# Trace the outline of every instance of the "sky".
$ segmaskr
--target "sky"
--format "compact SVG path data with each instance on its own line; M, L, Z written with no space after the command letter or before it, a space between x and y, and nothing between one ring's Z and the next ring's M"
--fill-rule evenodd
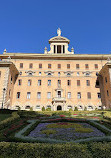
M75 54L111 54L111 0L0 0L0 53L1 55L6 47L7 52L12 52L19 53L17 52L26 53L44 53L45 45L50 50L50 46L47 41L52 37L57 36L57 29L60 27L63 36L69 39L70 41L69 47L69 51L71 51L71 48L74 47Z

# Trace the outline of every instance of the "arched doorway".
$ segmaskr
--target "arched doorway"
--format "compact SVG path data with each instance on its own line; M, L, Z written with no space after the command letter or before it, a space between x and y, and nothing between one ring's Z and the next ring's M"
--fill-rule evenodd
M57 110L62 110L62 108L59 104L57 107Z

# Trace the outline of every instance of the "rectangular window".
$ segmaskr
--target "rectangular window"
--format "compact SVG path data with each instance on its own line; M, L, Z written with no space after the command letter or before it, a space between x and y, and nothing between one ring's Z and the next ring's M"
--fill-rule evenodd
M42 68L42 64L40 62L39 67L40 68Z
M86 85L89 86L90 86L90 80L86 80Z
M20 63L20 68L23 68L23 63Z
M61 64L58 64L58 69L61 69Z
M28 80L28 86L31 86L32 82L31 80Z
M37 98L40 99L41 99L41 92L37 92Z
M61 85L61 80L58 80L58 87L62 86Z
M38 86L41 86L41 80L38 80Z
M67 98L70 99L71 97L71 92L68 92L67 94Z
M31 92L27 92L27 99L30 99L31 95Z
M70 64L67 64L67 69L70 69Z
M81 92L78 92L77 94L77 98L80 99L81 99Z
M105 77L105 81L107 84L107 77Z
M95 69L98 69L98 64L95 64Z
M39 75L41 75L41 72L39 72Z
M87 92L87 98L90 99L91 99L91 92Z
M65 53L65 45L63 45L63 53Z
M50 99L51 97L51 92L47 92L47 98Z
M109 91L107 89L107 96L109 96Z
M87 64L85 64L85 68L88 69L89 69L89 65Z
M48 68L51 68L51 64L48 64Z
M51 80L48 80L48 86L51 86Z
M21 85L22 84L22 80L20 78L18 81L18 85Z
M77 80L77 86L80 86L80 80Z
M76 64L76 69L79 69L79 64Z
M61 53L61 45L57 45L57 53Z
M17 99L21 98L20 97L20 92L17 92Z
M55 46L56 47L54 44L54 55L56 52Z
M31 62L29 65L29 68L33 68L33 64Z
M71 80L67 80L67 85L70 86L71 84Z
M101 97L101 94L99 93L97 93L98 99L102 98Z

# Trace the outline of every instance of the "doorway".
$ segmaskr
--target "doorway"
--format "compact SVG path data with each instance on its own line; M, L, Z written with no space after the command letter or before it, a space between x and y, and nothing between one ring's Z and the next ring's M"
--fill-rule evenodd
M59 104L57 107L57 110L62 110L62 108Z

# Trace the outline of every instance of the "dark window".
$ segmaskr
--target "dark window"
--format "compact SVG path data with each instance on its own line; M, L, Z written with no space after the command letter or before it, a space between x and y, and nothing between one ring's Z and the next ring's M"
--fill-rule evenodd
M90 80L86 80L86 85L89 86L90 86Z
M63 44L63 53L65 53L65 46Z
M61 69L61 64L58 64L58 69Z
M51 80L48 80L48 86L51 86Z
M67 85L70 86L71 84L71 80L67 80Z
M0 72L0 78L1 76L1 70Z
M31 86L32 82L32 80L28 80L28 86Z
M39 64L39 68L42 68L42 64Z
M79 69L79 64L76 64L76 69Z
M33 68L33 64L31 62L29 65L29 68Z
M51 68L51 64L48 64L48 68Z
M23 63L20 63L20 68L23 68Z
M101 94L99 93L97 93L98 98L100 99L101 98Z
M88 69L89 67L89 65L87 64L85 64L85 68Z
M61 53L61 45L57 45L57 53Z
M80 86L80 80L77 80L77 86Z
M67 69L70 69L70 64L67 64Z
M105 81L107 84L107 77L105 77Z
M99 86L99 80L96 80L96 86Z
M98 69L98 64L95 64L95 69Z
M107 96L109 96L109 91L107 89Z
M55 50L55 44L54 47L54 53L56 53Z
M22 84L22 80L20 78L18 81L18 85L21 85Z
M91 92L87 92L87 98L90 99L91 99Z
M21 98L20 97L20 92L17 92L17 99Z

